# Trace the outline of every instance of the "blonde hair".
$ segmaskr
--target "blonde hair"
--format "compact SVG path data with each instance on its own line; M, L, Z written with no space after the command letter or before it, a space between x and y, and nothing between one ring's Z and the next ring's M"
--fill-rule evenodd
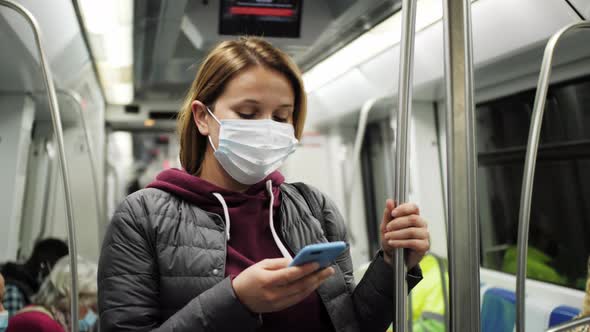
M256 37L242 37L236 40L222 42L212 49L201 65L198 71L189 91L186 96L178 118L177 128L180 144L180 159L182 167L189 173L195 175L199 172L205 155L207 138L198 131L192 115L192 102L198 100L209 106L214 104L223 91L228 82L239 73L254 66L261 66L278 72L284 75L290 83L295 96L293 123L296 137L300 139L303 129L306 116L306 97L300 72L297 66L288 55L264 40Z
M32 299L35 304L48 308L54 308L62 312L68 313L70 304L71 284L71 276L70 259L68 255L59 260L45 279L36 295ZM82 258L78 256L78 263L77 270L78 274L79 302L80 306L88 307L97 303L97 264Z

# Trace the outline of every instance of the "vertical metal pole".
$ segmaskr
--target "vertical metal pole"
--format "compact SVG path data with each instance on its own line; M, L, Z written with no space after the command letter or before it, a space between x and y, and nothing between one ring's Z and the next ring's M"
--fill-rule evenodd
M478 202L477 169L478 171L477 154L477 141L474 88L474 75L473 34L472 17L471 6L472 0L465 0L463 9L465 20L465 42L466 56L465 63L466 67L465 72L465 78L467 129L467 168L468 174L467 181L469 212L471 229L470 234L472 246L470 261L473 275L471 279L471 304L476 306L478 312L473 324L477 326L477 332L481 328L480 315L480 255L481 251L480 244L480 230Z
M551 71L554 52L559 41L565 33L573 30L582 29L590 29L590 22L584 21L571 24L561 29L550 38L545 49L536 92L535 99L529 132L523 176L519 216L518 237L517 273L516 296L516 332L525 332L525 289L527 258L528 240L530 220L530 213L536 161L543 116Z
M445 66L447 127L448 193L448 233L450 294L450 330L459 332L468 331L476 332L480 330L479 271L479 254L478 219L476 196L476 169L473 84L473 71L470 0L445 0L444 13Z
M41 32L35 19L31 13L21 5L11 1L5 0L0 0L0 5L7 7L12 9L24 17L31 27L35 38L35 42L39 53L40 63L44 79L47 89L52 122L56 137L58 148L58 153L64 188L68 233L68 241L70 254L71 282L71 321L76 323L72 324L71 331L78 332L78 295L77 272L77 252L75 224L73 218L73 207L69 181L68 170L65 153L62 124L54 85L52 75L41 41Z
M92 179L94 187L95 201L97 212L97 216L98 220L101 225L107 221L103 215L104 209L99 188L98 173L96 167L97 160L91 140L89 129L88 129L83 111L80 96L76 92L68 90L58 90L58 93L69 97L74 103L80 118L80 120L85 137L90 165Z
M408 142L412 97L412 86L414 39L415 35L416 0L402 0L402 30L400 52L398 110L392 109L392 118L397 115L397 128L395 168L395 187L393 198L397 205L407 202L407 172ZM395 249L393 255L394 273L393 277L395 306L394 321L394 332L407 332L407 310L406 269L403 249Z

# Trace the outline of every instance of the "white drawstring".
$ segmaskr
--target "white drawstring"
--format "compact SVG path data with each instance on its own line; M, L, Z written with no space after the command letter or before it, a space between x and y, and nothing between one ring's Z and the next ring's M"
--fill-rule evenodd
M223 208L226 225L226 233L227 241L231 240L230 239L230 222L229 211L226 203L221 194L217 193L213 193L213 194L220 202Z
M273 181L269 180L266 182L267 190L269 193L270 197L269 220L271 231L274 241L284 257L292 259L292 256L280 240L278 236L274 227L273 212L274 199L274 195L272 191L272 182Z
M292 259L291 255L287 249L281 241L276 232L274 225L273 215L274 195L272 191L272 181L268 180L266 183L268 194L269 192L270 197L269 218L269 222L273 238L283 257ZM230 220L229 211L226 203L222 195L218 193L212 193L218 199L221 204L223 208L224 215L226 226L226 233L227 241L231 240L230 239Z

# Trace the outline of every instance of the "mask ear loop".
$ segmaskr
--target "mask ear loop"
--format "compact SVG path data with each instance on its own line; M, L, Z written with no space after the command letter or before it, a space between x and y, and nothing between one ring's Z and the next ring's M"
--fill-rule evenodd
M221 122L219 120L213 113L210 109L210 108L206 106L206 108L209 113L220 126L221 126Z
M221 131L221 123L209 108L207 105L206 108L209 113L219 125L220 129L220 133ZM208 139L210 144L214 151L215 153L217 150L213 143L210 135L208 135Z
M210 136L208 136L208 139L211 146L215 153L217 150L214 145Z

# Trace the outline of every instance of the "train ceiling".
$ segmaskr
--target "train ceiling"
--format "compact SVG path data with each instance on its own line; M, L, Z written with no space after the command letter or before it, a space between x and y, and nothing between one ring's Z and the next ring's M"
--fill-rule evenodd
M223 36L218 33L219 9L220 1L156 0L143 1L134 1L133 38L133 79L136 102L143 102L181 99L193 78L202 59L209 49L221 40L235 38L234 36ZM399 0L328 0L324 1L308 0L303 2L300 38L267 38L274 44L289 53L304 70L309 68L350 41L386 18L399 9Z

